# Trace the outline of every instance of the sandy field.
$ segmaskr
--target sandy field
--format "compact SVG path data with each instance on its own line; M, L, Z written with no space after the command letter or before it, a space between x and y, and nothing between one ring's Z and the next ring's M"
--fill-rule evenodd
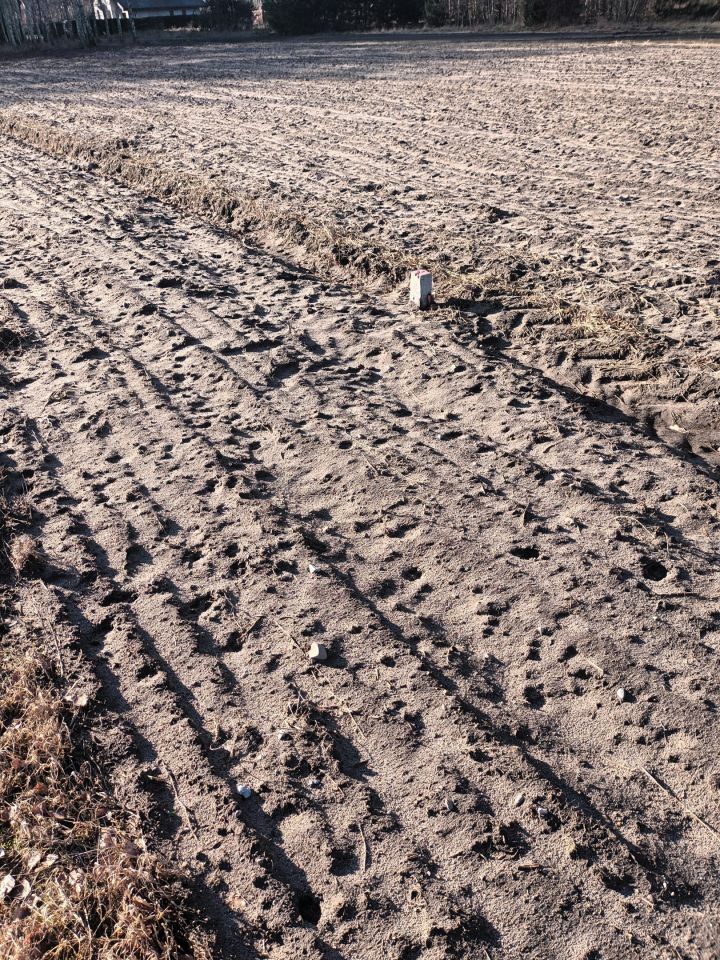
M710 42L481 41L458 36L137 49L0 64L0 324L26 332L0 379L2 465L25 477L45 558L42 578L52 616L92 670L91 699L97 742L119 794L137 811L155 845L189 877L221 960L348 960L717 958L720 939L720 582L718 321L720 309L720 47ZM436 274L437 309L420 314L406 304L406 266L431 264ZM323 664L307 658L313 642L329 650Z

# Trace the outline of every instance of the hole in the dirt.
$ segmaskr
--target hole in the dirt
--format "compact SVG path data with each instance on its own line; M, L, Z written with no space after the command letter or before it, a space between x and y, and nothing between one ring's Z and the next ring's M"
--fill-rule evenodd
M602 882L607 888L623 895L628 896L634 892L635 886L634 877L627 871L615 872L607 868L602 868L599 872L600 878Z
M641 560L642 573L644 578L653 581L661 581L666 577L668 572L666 567L660 562L644 556Z
M208 591L197 595L187 602L177 604L181 617L187 618L191 618L196 615L198 616L208 611L212 605L215 599L215 593Z
M334 876L345 876L354 873L358 868L358 860L356 854L351 850L342 849L332 851L332 862L330 868L330 873Z
M108 634L112 630L114 623L114 617L108 613L96 626L96 629L99 634L104 635ZM94 643L99 641L90 641Z
M574 644L568 644L564 649L558 658L560 662L565 662L573 658L578 655L578 651Z
M390 578L385 578L378 586L377 593L380 598L383 599L390 597L397 591L397 584Z
M132 591L122 589L118 587L113 587L106 593L100 601L100 606L107 606L117 604L134 602L138 595Z
M535 560L539 558L540 552L536 546L529 546L525 547L518 546L511 548L510 553L517 558L525 560Z
M317 925L321 917L321 906L319 898L310 893L303 893L298 896L298 910L301 917L304 921L314 926Z
M158 672L159 668L157 664L150 662L145 662L136 672L136 680L138 681L155 676Z
M537 709L542 707L545 703L545 698L542 692L537 687L530 685L526 685L523 690L523 698L530 706Z

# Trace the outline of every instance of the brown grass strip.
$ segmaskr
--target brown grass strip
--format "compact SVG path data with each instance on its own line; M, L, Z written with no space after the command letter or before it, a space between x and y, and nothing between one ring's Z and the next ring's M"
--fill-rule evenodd
M180 931L183 893L175 876L147 851L135 824L128 821L101 785L89 761L80 759L76 738L79 703L63 699L63 685L52 661L32 650L19 658L12 650L4 649L0 669L0 842L3 852L0 862L0 955L6 960L126 960L182 960L207 956L193 946L191 933Z

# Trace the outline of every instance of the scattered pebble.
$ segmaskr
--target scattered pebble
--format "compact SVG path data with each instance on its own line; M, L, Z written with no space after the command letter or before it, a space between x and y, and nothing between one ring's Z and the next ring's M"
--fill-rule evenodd
M525 799L525 794L521 791L515 795L512 802L514 807L518 807L522 805Z
M318 573L319 572L319 568L315 565L309 562L307 568L309 573L314 574Z
M550 814L549 810L542 806L537 806L536 811L539 818L545 819L549 818Z
M87 706L89 702L89 697L87 693L72 693L74 694L69 694L64 697L64 701L70 705L75 707L81 709Z
M12 875L8 874L0 882L0 900L3 900L14 890L16 883L15 879Z
M276 731L277 740L282 741L286 741L291 739L291 731L287 729L280 729Z
M624 688L621 687L617 689L616 694L617 700L621 703L625 701L626 697L626 692Z
M446 797L445 802L445 807L448 812L457 812L457 807L454 801L451 797Z
M252 795L252 790L248 785L238 783L237 788L238 795L243 799L249 799Z
M327 660L328 654L327 649L324 644L315 642L310 647L308 654L309 658L314 662L322 662Z

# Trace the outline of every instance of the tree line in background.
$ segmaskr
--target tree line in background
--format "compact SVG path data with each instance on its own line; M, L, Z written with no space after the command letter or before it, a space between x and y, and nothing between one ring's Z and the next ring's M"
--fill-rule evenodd
M524 26L558 23L593 23L599 21L622 21L673 16L710 18L720 16L720 0L255 0L261 6L263 23L281 34L295 34L415 25L473 27L489 24L513 24ZM135 30L135 23L119 0L0 0L0 45L44 44L69 39L86 46L92 46L99 36ZM216 29L249 28L253 22L253 0L207 0L205 12L196 19L196 25Z
M429 26L475 27L483 24L516 24L520 26L531 26L546 23L594 23L598 21L625 21L673 16L697 17L718 15L720 5L714 0L263 0L264 22L279 32L288 34L375 28L423 23Z

